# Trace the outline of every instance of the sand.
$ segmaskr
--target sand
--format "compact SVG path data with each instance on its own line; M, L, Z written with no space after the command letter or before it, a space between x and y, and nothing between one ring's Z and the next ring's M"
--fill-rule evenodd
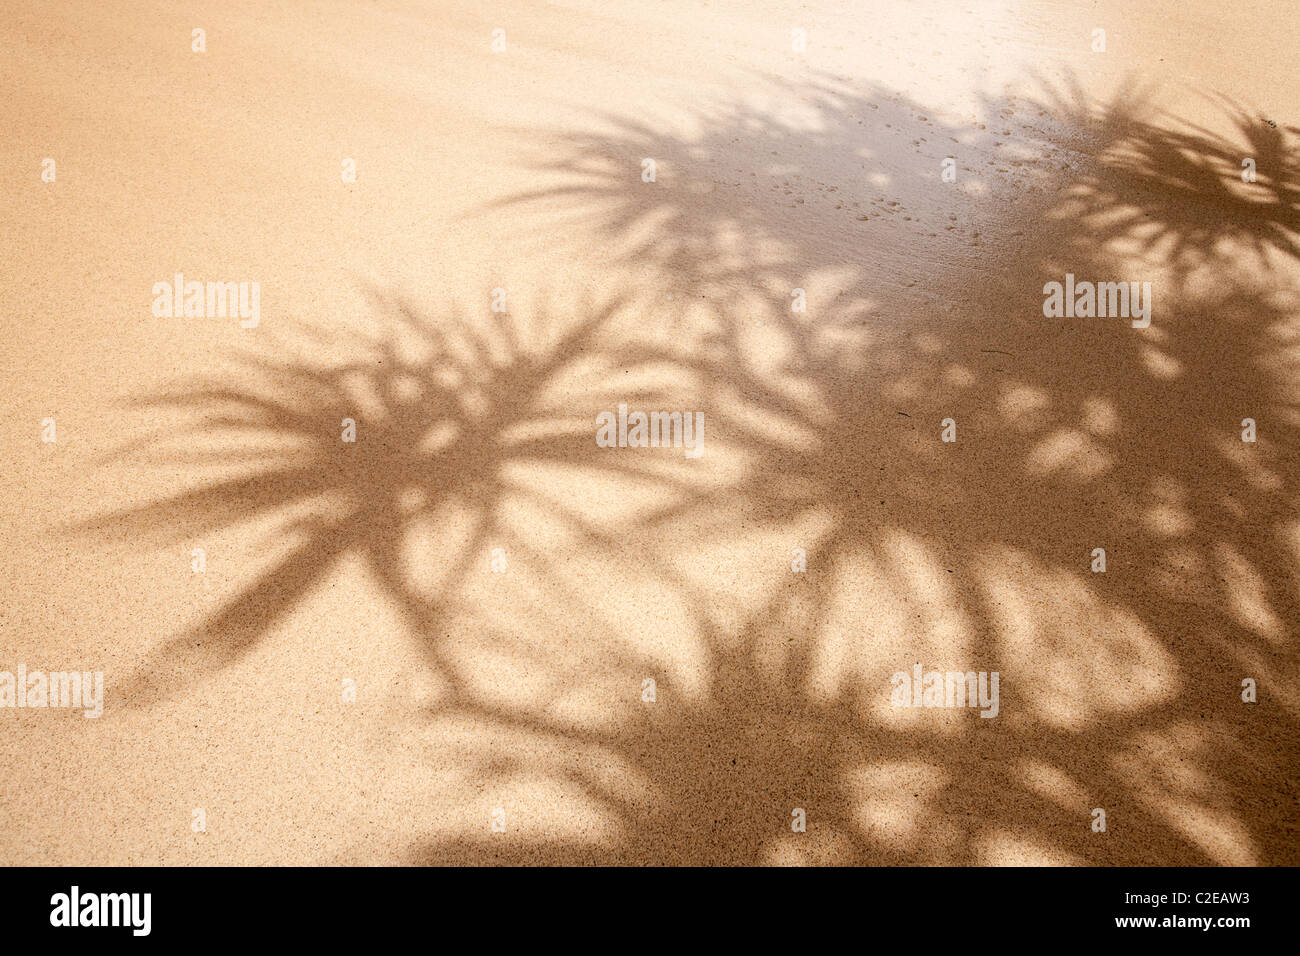
M103 672L103 711L0 706L0 862L78 864L560 863L1297 864L1300 352L1300 113L1293 2L969 2L454 2L303 0L91 4L2 0L4 339L0 670ZM596 416L619 408L702 414L701 450L598 446ZM999 674L997 716L969 707L895 707L893 674L927 670ZM1151 283L1149 328L1122 316L1044 316L1045 284L1081 281ZM259 283L257 318L155 314L156 288L180 273L189 281Z

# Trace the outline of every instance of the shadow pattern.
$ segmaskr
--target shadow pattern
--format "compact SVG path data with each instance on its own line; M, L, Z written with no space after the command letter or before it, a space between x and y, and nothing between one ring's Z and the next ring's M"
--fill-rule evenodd
M707 114L703 137L686 140L606 116L608 134L542 138L542 188L499 204L540 219L539 235L578 232L645 292L687 292L697 309L683 335L629 333L616 303L559 316L430 319L392 293L374 293L388 338L356 348L368 358L330 369L257 361L263 391L223 382L190 383L149 403L192 412L200 428L266 434L295 448L274 466L95 521L92 531L174 529L177 541L256 511L290 515L283 532L303 542L218 612L144 661L132 699L142 702L234 662L346 554L362 555L404 614L445 688L430 723L471 720L498 739L549 743L489 752L474 770L484 790L539 773L565 786L609 835L585 838L581 827L428 836L411 853L417 863L979 863L1036 860L1114 864L1296 863L1296 631L1300 594L1297 530L1297 301L1291 284L1300 211L1294 135L1225 104L1238 135L1230 140L1156 112L1135 88L1093 105L1075 85L981 105L1003 132L931 119L931 110L893 94L813 80L782 91L806 107L800 124L739 106ZM444 520L456 506L465 556L505 539L541 588L583 622L592 644L575 657L505 615L486 613L503 654L523 645L539 680L577 685L598 672L622 687L598 720L502 694L440 644L445 615L462 612L465 561L417 586L401 546L412 523ZM645 616L681 609L667 642L691 648L690 668L593 620L593 595L568 578L540 537L499 520L509 499L525 498L569 531L590 560L637 570L655 597L626 599ZM702 410L723 472L664 467L662 458L596 448L592 412L621 403ZM921 659L927 668L1000 671L1002 715L890 710L889 677ZM1151 278L1156 298L1150 330L1114 318L1044 319L1042 286L1069 273L1101 281ZM720 600L717 581L679 557L694 542L742 542L757 534L777 541L775 566L802 547L809 571L766 576L750 590ZM947 216L916 198L939 187L934 141L997 157L981 170L964 167ZM632 525L601 521L581 496L603 481L644 499ZM361 444L341 445L337 423L355 413L358 387L378 400ZM842 216L863 231L862 248L844 249L816 219ZM655 156L663 178L644 189L635 174L642 157ZM1241 678L1259 681L1260 704L1240 702ZM815 273L823 262L841 267L833 294ZM654 705L635 698L644 676L658 680ZM1241 156L1256 158L1259 181L1240 182ZM1088 829L1096 806L1113 820L1106 835ZM791 310L790 290L810 288L808 312ZM806 809L808 833L791 833L791 809ZM407 358L393 338L413 338L424 358ZM1242 418L1258 421L1258 442L1240 440ZM1107 551L1106 573L1089 570L1094 547ZM943 420L957 422L957 443L938 440ZM853 188L875 173L876 199Z

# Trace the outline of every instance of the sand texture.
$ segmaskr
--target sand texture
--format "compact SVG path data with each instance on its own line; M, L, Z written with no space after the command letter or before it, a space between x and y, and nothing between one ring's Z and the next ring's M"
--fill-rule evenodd
M2 293L0 475L0 864L1298 864L1300 540L1300 15L1294 1L758 0L371 0L0 0ZM4 673L103 673L102 709L5 705ZM999 676L996 717L989 706L899 706L914 668ZM597 423L622 407L703 422L676 447L602 446ZM1045 311L1048 286L1135 282L1150 316ZM179 273L185 282L258 284L245 313L159 305Z

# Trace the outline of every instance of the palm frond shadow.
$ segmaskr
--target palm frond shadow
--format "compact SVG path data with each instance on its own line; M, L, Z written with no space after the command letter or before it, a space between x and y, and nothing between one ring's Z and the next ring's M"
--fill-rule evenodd
M181 544L262 516L279 521L273 540L295 542L286 553L204 620L149 654L123 690L128 704L143 705L184 690L243 656L347 556L360 557L421 638L428 661L453 694L459 677L436 643L437 620L469 566L464 560L451 561L432 589L420 585L401 549L408 529L422 520L446 518L449 507L468 517L459 554L476 555L488 541L511 542L513 531L497 521L499 506L511 495L528 496L564 520L566 502L540 495L511 468L560 464L655 485L672 485L674 478L625 461L596 456L585 405L606 405L608 394L652 399L653 391L627 387L610 375L636 371L600 342L621 301L583 307L576 319L552 317L544 308L526 320L496 314L476 324L454 309L439 319L424 315L399 295L370 290L381 317L378 336L348 340L343 354L363 357L343 364L250 357L242 373L212 381L190 381L139 401L141 412L180 411L189 425L183 433L151 446L157 461L257 463L257 467L157 500L104 514L77 526L82 534L123 534L162 545ZM356 422L356 442L342 441L344 421Z
M1128 83L1103 104L1092 100L1072 75L1059 85L1035 76L1041 95L982 98L979 111L1003 129L940 121L932 109L885 90L861 89L826 77L776 87L787 92L793 88L808 108L799 118L779 118L749 105L701 108L703 135L693 138L666 136L650 124L610 115L594 117L594 124L611 132L566 135L519 129L538 187L491 202L484 209L540 210L544 214L534 232L551 244L557 231L597 237L596 248L616 250L615 258L642 269L650 262L661 281L719 292L769 282L786 290L809 258L832 263L845 257L835 240L805 227L813 211L865 220L861 244L874 255L907 258L912 249L907 233L890 235L901 251L874 248L873 220L896 220L908 211L906 197L933 189L940 156L992 147L1001 160L987 160L984 169L964 167L962 181L975 181L999 199L1068 218L1085 247L1126 239L1183 271L1206 264L1229 249L1296 255L1300 225L1299 165L1288 145L1288 128L1269 124L1233 101L1223 101L1236 133L1231 140L1166 114L1153 105L1153 89ZM981 244L940 246L944 261L973 265L985 259ZM954 216L929 238L962 239L978 232ZM656 160L660 178L651 185L636 180L643 156ZM1259 178L1249 185L1240 179L1244 157L1254 158ZM916 219L916 237L941 225ZM954 212L964 211L962 195L953 195ZM882 185L856 185L873 174Z
M1297 511L1295 366L1286 362L1298 301L1277 262L1294 256L1297 174L1285 144L1235 113L1260 160L1260 198L1243 198L1231 179L1238 145L1152 114L1136 90L1095 105L1074 88L982 104L1006 132L948 123L899 95L817 81L791 90L815 115L798 128L748 106L711 112L701 139L678 139L608 117L608 132L545 145L547 186L506 206L563 208L597 248L654 290L694 288L707 308L680 340L606 334L614 306L553 329L546 314L485 329L453 314L433 322L396 296L378 295L385 326L424 343L420 360L384 340L354 350L374 357L345 367L255 362L266 387L192 382L154 402L194 413L199 434L267 434L285 446L273 465L94 522L89 530L165 532L176 542L257 513L280 516L302 543L215 614L144 661L132 699L147 701L238 659L343 556L360 555L398 604L447 690L430 719L470 721L496 742L474 767L480 792L539 776L563 786L604 829L522 827L506 835L412 835L414 862L969 863L1030 857L1109 863L1295 862L1295 783L1286 743L1297 731L1295 636L1300 569L1280 526ZM469 561L419 587L400 546L412 521L441 520L453 503L472 517L456 552L472 558L488 541L508 539L556 605L529 624L486 613L481 628L541 686L609 688L601 714L525 701L474 677L439 641ZM670 642L689 647L691 666L674 668L592 611L599 597L557 565L547 548L496 519L510 495L549 508L585 560L617 562L654 586L624 596L628 616L657 621L668 604L682 610ZM667 471L635 453L598 454L588 412L623 402L704 411L720 473ZM1147 336L1120 320L1044 320L1042 285L1063 276L1127 279L1124 243L1168 269ZM921 139L993 147L993 136L1021 146L997 165L962 173L978 190L952 199L961 214L1015 202L1014 216L901 225L916 191L937 188ZM1001 672L1002 716L890 710L889 676L923 658L927 666ZM808 552L810 568L722 600L709 582L725 560L684 561L687 544L727 545L757 532ZM604 522L579 506L586 474L639 486L645 502L632 525ZM792 313L787 295L823 263L857 262L840 295ZM860 249L807 227L799 210L864 223ZM577 469L559 496L519 478L517 462ZM628 187L642 156L660 158L659 189ZM1236 687L1243 676L1258 678L1267 706L1243 707ZM919 286L899 280L927 248L939 260ZM1103 837L1088 830L1090 809L1102 806L1121 824ZM577 621L592 643L573 655L556 646ZM1254 447L1237 439L1242 417L1268 423ZM636 697L643 676L656 676L660 701L648 707ZM350 416L362 427L356 447L339 442L339 422ZM1107 574L1088 571L1093 547L1108 549ZM958 421L958 443L937 441L942 419ZM808 834L790 832L791 809L807 810ZM357 415L359 389L377 400L370 417ZM873 171L885 185L861 196L859 183ZM1015 220L1046 224L1025 239Z
M992 229L974 261L955 256L914 292L891 283L878 262L861 267L847 291L877 300L870 317L833 302L814 315L793 314L784 295L827 248L804 230L783 192L727 182L717 169L764 170L775 145L784 149L774 176L848 192L846 157L868 156L901 125L914 131L933 111L886 93L798 90L820 113L796 150L787 127L753 110L710 115L701 139L675 139L634 123L575 139L539 168L560 183L511 200L524 207L562 202L576 222L655 284L703 288L713 308L702 341L672 358L692 374L713 435L750 465L725 487L686 489L642 524L646 540L672 540L676 531L717 541L755 528L794 529L788 543L809 549L809 579L759 593L738 624L722 625L706 594L665 560L653 565L664 586L688 597L708 679L703 695L661 679L663 706L637 706L611 731L477 699L473 711L503 732L550 735L582 760L557 759L551 772L592 798L617 835L584 841L571 834L435 837L414 852L415 862L844 862L963 863L1050 858L1114 864L1294 862L1297 794L1287 743L1297 732L1295 622L1300 614L1300 565L1285 530L1296 509L1300 413L1294 393L1297 296L1285 267L1296 254L1298 171L1280 137L1233 104L1232 120L1267 172L1253 193L1238 180L1242 145L1156 114L1136 89L1098 105L1071 83L1038 99L987 100L984 111L1032 146L1039 161L975 175L995 198L1014 192L1015 221L1043 223L1029 248L1012 228ZM929 650L928 666L1001 671L1007 711L999 721L917 724L888 713L889 676ZM1127 279L1135 250L1156 274L1156 318L1145 336L1122 319L1044 320L1043 283L1064 278ZM856 644L870 660L855 689L819 686L827 657ZM654 190L628 185L629 160L652 155L678 177ZM1243 706L1239 681L1250 675L1269 689L1270 706ZM826 606L857 586L864 606L831 623ZM1268 420L1269 436L1253 446L1239 440L1241 418ZM656 658L631 656L613 663L631 675L662 673ZM946 618L960 622L950 646L916 631ZM1103 838L1088 829L1095 806L1125 824ZM808 808L809 835L789 833L790 808ZM738 303L737 289L775 288L767 301ZM1090 552L1101 545L1110 557L1106 574L1090 573ZM956 446L937 441L945 418L963 429ZM969 135L969 128L924 129L944 141ZM894 180L902 209L916 186ZM494 773L539 772L507 762Z

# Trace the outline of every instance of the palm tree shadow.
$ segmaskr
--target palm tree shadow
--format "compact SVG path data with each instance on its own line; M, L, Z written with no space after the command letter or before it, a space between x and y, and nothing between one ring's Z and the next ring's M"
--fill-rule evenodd
M1045 159L964 172L996 200L1015 193L1018 218L1047 224L1030 238L958 222L938 247L943 264L915 288L893 274L948 227L903 216L913 190L935 188L932 179L903 179L921 136L991 146L992 134L934 120L922 103L817 83L794 91L812 104L819 121L797 131L747 107L711 115L703 141L676 139L630 123L564 144L542 170L562 182L515 203L565 204L597 244L654 288L700 290L708 312L681 341L608 335L617 302L555 329L548 317L429 320L398 296L377 293L386 335L348 348L349 365L253 360L249 376L185 384L144 404L196 418L187 440L214 440L217 460L258 459L258 470L93 521L82 529L188 541L256 515L280 518L293 547L221 609L144 660L128 697L144 704L237 662L346 555L361 557L402 612L447 690L431 720L468 719L518 748L487 750L474 769L482 789L537 773L564 785L612 835L583 839L580 828L415 840L414 862L977 863L1023 854L1100 863L1208 863L1294 860L1286 741L1295 735L1294 657L1283 652L1297 614L1295 557L1276 532L1296 507L1294 370L1277 357L1295 310L1276 272L1260 284L1215 257L1230 245L1263 257L1295 257L1296 173L1280 140L1249 127L1268 199L1243 198L1226 179L1235 144L1143 115L1139 97L1095 107L1076 91L984 104ZM659 700L605 699L602 717L502 696L474 678L439 640L472 558L497 539L524 554L562 608L540 635L494 619L500 645L551 684L580 686L598 672L623 689L656 675ZM549 564L545 550L498 519L512 495L548 507L590 560L617 559L653 581L649 597L627 596L631 614L652 620L672 601L688 624L669 636L694 651L689 675L608 628L574 659L551 646L598 598ZM724 479L664 471L637 454L598 455L589 413L622 401L703 410ZM1043 321L1042 285L1063 275L1125 278L1124 242L1169 269L1150 336L1112 320ZM1002 672L1004 716L890 710L889 676L922 658L927 665ZM682 562L688 542L731 543L757 531L808 552L809 572L758 585L725 609L706 581L724 561ZM647 500L628 532L519 477L518 462L637 483ZM412 525L457 520L457 560L421 579L403 546ZM836 300L794 313L788 296L822 261L862 260ZM799 206L863 223L862 249L808 231ZM1280 703L1244 714L1234 684L1250 674ZM627 188L641 156L661 158L662 190ZM1258 446L1244 450L1234 428L1247 413L1270 424ZM1088 830L1088 812L1102 806L1124 825L1102 840ZM848 198L864 167L889 183L876 198ZM1091 575L1086 556L1100 543L1111 556L1107 574ZM229 441L232 435L272 440L276 455ZM961 429L952 447L937 438L947 417ZM808 833L790 829L794 809L807 811ZM356 444L339 440L347 418L358 425ZM1251 779L1278 782L1279 800ZM535 740L554 745L539 763Z
M987 100L984 113L1004 118L1043 161L978 175L980 187L1017 205L1015 220L1043 224L1028 240L1007 227L980 244L979 259L936 271L913 293L864 268L847 284L849 299L875 298L873 312L833 304L811 317L792 312L785 297L827 248L789 210L788 192L727 182L718 167L764 171L778 146L781 182L844 187L844 157L870 155L897 125L913 128L932 111L871 90L857 95L816 84L800 93L821 111L793 159L786 127L753 110L711 116L700 139L675 139L634 123L574 139L538 169L557 183L508 202L565 212L663 288L701 288L713 307L706 330L671 360L692 373L713 434L750 465L725 487L687 489L642 523L646 537L726 539L744 528L797 529L819 580L761 593L738 625L719 624L706 595L661 563L662 586L690 596L709 681L702 696L668 684L670 704L601 732L477 698L471 710L507 732L549 735L584 756L580 766L558 757L552 774L579 786L617 827L607 840L463 835L430 840L413 852L415 862L834 862L973 863L1010 858L1122 864L1294 862L1295 801L1287 741L1297 733L1296 660L1280 650L1294 637L1300 569L1284 531L1297 506L1295 366L1286 360L1298 302L1288 272L1296 255L1298 173L1281 132L1232 105L1235 141L1157 114L1133 89L1095 105L1073 83L1035 99ZM878 707L890 676L927 651L951 666L1002 671L1008 690L1002 721L916 724ZM1153 329L1144 337L1124 319L1043 320L1043 283L1064 278L1127 279L1135 261L1150 269L1159 295ZM843 688L816 690L817 663L840 644L865 647L870 704ZM627 184L638 156L657 157L677 178L652 191ZM833 626L824 615L845 584L872 587L863 607ZM919 635L907 618L959 621L951 645ZM1238 696L1246 675L1269 687L1273 705L1253 711ZM1099 837L1087 825L1096 806L1125 821L1121 832ZM817 838L791 844L789 813L803 806ZM1269 438L1248 446L1238 436L1242 417L1269 421ZM1238 179L1243 148L1267 171L1254 191ZM969 437L949 448L939 442L940 422L953 418ZM895 651L873 653L877 636L890 628L908 634ZM1112 562L1105 575L1090 572L1088 555L1101 544ZM634 657L616 663L630 674L654 673L655 660ZM927 135L958 140L970 130L930 125ZM507 762L488 768L506 778L521 769ZM591 771L591 752L615 755ZM735 290L772 290L743 302Z
M300 359L248 358L241 373L214 380L191 381L138 402L143 413L180 411L190 425L153 454L156 461L189 464L257 462L257 467L175 495L105 514L77 526L78 533L132 535L145 542L180 544L258 517L277 518L279 530L270 540L294 542L283 556L197 625L148 654L124 690L125 701L138 707L181 691L240 660L346 556L360 557L421 641L426 660L453 695L461 678L438 644L439 620L471 565L462 555L477 555L489 541L527 545L497 519L500 506L511 495L527 495L564 521L566 502L538 495L518 467L556 464L668 486L674 479L596 454L585 406L603 407L614 384L609 371L621 360L616 346L605 343L607 328L623 303L615 298L597 307L583 306L575 320L553 318L544 307L525 321L499 313L477 324L454 309L437 322L399 295L371 289L370 294L382 317L377 336L356 335L340 350L337 331L328 338L350 361L320 365ZM454 515L462 519L456 559L420 554L415 568L403 548L410 528ZM617 395L653 399L653 391L617 385ZM623 374L636 370L634 362L616 367Z

